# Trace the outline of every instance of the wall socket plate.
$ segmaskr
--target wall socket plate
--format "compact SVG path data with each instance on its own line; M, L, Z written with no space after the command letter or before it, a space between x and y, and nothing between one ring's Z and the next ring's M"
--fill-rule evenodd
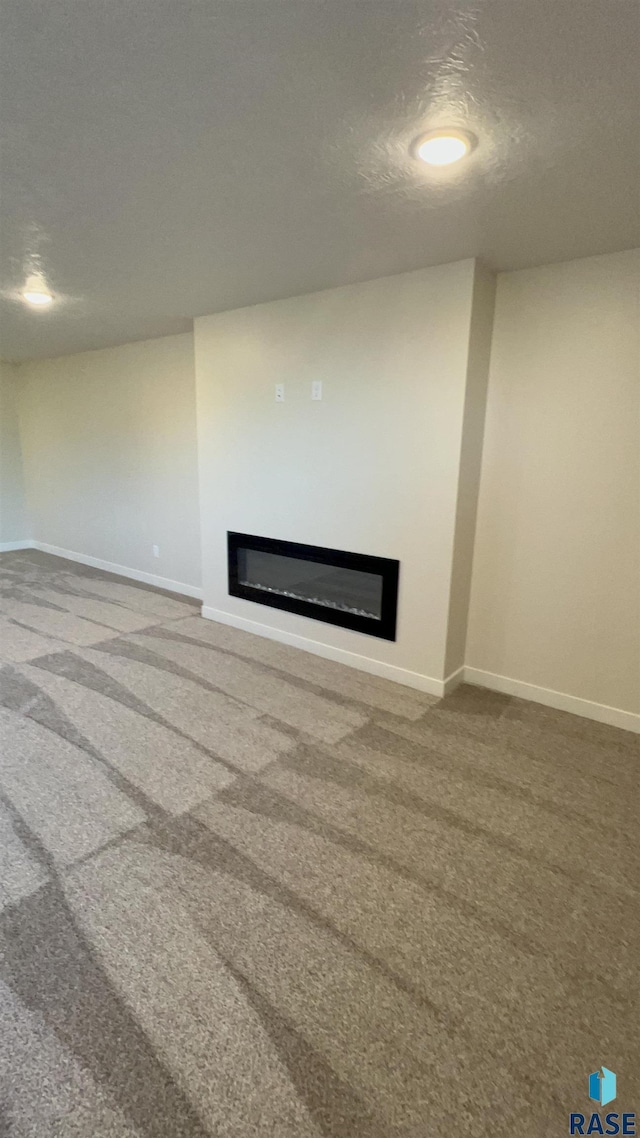
M156 559L160 557L160 550L158 545L156 544L155 543L152 547L153 555Z
M275 385L275 402L285 402L285 393L284 384L280 383Z
M312 400L322 400L322 381L318 380L312 381L311 390L311 396Z

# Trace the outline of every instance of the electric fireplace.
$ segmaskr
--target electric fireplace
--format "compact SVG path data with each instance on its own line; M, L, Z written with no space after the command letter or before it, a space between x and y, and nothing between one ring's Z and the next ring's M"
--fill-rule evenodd
M230 595L246 599L389 640L395 640L399 561L228 531L228 575Z

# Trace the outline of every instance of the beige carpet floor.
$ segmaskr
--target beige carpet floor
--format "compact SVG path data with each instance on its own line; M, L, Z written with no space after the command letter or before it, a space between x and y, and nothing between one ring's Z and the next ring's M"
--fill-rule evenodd
M640 1109L637 985L639 952L638 738L628 733L469 686L440 701L200 618L195 603L32 551L0 555L0 1135L15 1138L450 1138L546 1138L567 1133L569 1110L589 1112L587 1076L603 1064L618 1073L618 1110Z

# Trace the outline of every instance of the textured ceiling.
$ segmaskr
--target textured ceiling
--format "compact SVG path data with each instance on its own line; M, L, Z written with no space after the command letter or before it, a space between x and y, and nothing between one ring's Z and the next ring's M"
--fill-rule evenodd
M436 0L52 0L3 0L1 23L2 254L0 352L4 359L56 355L187 329L192 316L480 254L498 269L515 268L640 245L638 125L640 9L636 0L485 0L472 5ZM421 129L455 123L469 126L481 141L471 158L458 168L434 174L408 157L407 145ZM63 299L48 312L32 312L12 297L28 270L41 267Z

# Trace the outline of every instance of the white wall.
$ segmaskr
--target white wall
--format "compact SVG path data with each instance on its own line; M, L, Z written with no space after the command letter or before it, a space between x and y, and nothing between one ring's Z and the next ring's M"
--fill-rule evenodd
M474 668L630 712L640 711L640 469L640 357L639 328L640 250L506 274L499 276L466 663Z
M22 386L21 417L28 495L33 524L33 536L41 543L197 588L200 583L200 555L193 338L189 333L121 347L21 365ZM153 557L152 545L160 547L160 558Z
M12 365L0 361L0 548L27 541L30 537L30 527L26 505L23 465L18 413L18 369Z
M401 670L393 674L409 682L444 677L459 469L467 374L474 262L464 262L197 319L195 325L204 604L207 614L235 622L250 619L279 634L305 637L330 649L357 654L362 665L376 671L376 663ZM399 559L401 570L397 643L392 643L227 596L226 535L227 529ZM311 401L311 382L320 379L325 387L322 402ZM285 383L285 403L274 402L275 383Z
M1 370L0 436L2 476L0 543L29 539L197 590L200 582L196 389L205 613L283 638L433 691L464 662L474 680L553 702L607 719L597 706L640 711L640 436L639 251L500 275L494 324L486 426L484 413L493 310L493 279L470 261L197 319L194 342L190 334ZM402 564L397 643L390 643L227 596L225 538L229 529L398 558ZM33 529L27 525L15 401L19 397L23 458ZM324 381L324 401L310 400L312 380ZM285 383L286 401L275 404L274 384ZM482 475L476 527L476 505L481 455Z

